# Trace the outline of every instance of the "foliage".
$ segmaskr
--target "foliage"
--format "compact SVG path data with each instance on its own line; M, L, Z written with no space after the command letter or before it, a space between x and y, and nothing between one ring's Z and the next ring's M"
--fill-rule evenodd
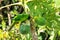
M35 22L40 25L42 26L46 24L46 20L42 17L37 17L36 19L35 17Z
M23 24L22 26L21 24L20 31L22 34L26 34L30 32L30 26L25 24Z
M31 1L27 0L1 0L0 3L0 40L6 40L4 39L9 40L60 40L60 6L59 8L60 4L59 6L59 0L29 0Z

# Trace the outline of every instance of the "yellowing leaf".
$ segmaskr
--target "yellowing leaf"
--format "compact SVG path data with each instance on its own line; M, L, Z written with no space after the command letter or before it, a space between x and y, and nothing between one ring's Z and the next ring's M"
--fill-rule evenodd
M3 38L3 33L1 29L0 32L0 38Z
M17 29L19 29L20 25L21 22L20 22L16 24L15 27Z
M9 37L8 32L4 32L3 35L4 39L5 38Z

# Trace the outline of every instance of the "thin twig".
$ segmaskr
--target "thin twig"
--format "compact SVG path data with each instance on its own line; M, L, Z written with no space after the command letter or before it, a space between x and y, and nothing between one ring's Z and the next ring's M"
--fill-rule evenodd
M47 40L48 36L49 35L45 32L46 35L45 40Z
M11 8L7 7L7 10L8 22L9 27L11 24L11 15L9 11L10 9ZM9 4L8 2L7 4Z
M5 6L0 7L0 10L4 8L9 7L15 5L22 5L23 6L21 2L17 2L19 3L10 4Z
M8 30L9 32L11 30L16 23L14 22L13 22Z
M8 21L10 27L11 24L11 15L8 11Z

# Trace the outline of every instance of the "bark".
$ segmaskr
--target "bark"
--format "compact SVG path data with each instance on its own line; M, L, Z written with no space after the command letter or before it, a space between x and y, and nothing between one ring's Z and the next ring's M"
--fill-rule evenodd
M33 19L31 17L30 22L31 32L32 36L32 40L38 40L37 34L35 28Z

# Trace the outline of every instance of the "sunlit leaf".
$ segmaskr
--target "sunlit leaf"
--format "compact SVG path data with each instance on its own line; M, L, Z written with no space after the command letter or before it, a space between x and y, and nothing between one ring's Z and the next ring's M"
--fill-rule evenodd
M23 21L27 19L28 18L28 14L19 14L15 16L14 19L15 22Z

